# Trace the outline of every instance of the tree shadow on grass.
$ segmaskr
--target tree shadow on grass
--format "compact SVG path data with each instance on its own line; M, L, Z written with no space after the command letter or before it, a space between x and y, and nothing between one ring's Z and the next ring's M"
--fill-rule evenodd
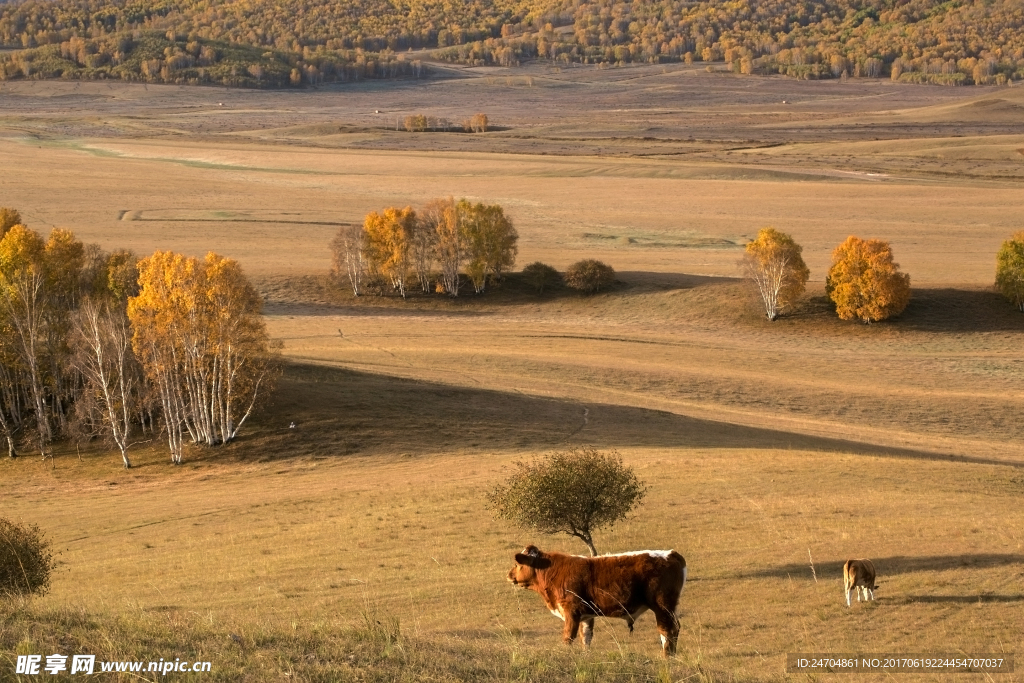
M321 365L289 364L268 409L255 427L228 447L237 457L259 460L298 457L336 457L360 453L405 456L455 451L536 453L584 443L602 448L658 447L804 450L950 461L949 455L733 424L679 415L665 411L601 403L589 403L401 378ZM1021 466L1014 463L957 456L959 462Z
M613 286L594 295L577 292L560 283L548 286L542 294L519 272L507 274L501 282L491 284L485 293L476 295L468 281L463 283L458 298L432 292L425 293L416 285L410 287L405 298L390 290L379 295L366 290L360 297L353 296L345 281L334 281L325 276L279 277L266 277L258 281L258 288L265 300L264 314L280 316L304 316L447 317L467 317L495 315L504 307L554 302L559 300L633 296L654 292L685 290L718 285L736 284L742 281L735 278L639 271L617 273L617 281Z
M1024 330L1024 315L996 291L989 289L974 290L947 288L912 289L912 298L907 308L899 317L898 322L903 327L917 331L942 333L957 332L992 332Z
M976 554L919 556L897 556L882 558L871 558L876 570L879 585L883 584L885 577L921 572L972 569L982 569L1015 565L1024 565L1024 554L981 553ZM842 569L846 560L814 562L814 574L812 574L810 563L793 563L776 566L767 566L738 574L738 578L788 578L804 576L810 580L816 575L819 580L842 580ZM979 596L975 596L965 602L976 601Z
M656 290L660 291L690 289L703 286L741 283L743 278L719 276L707 276L681 273L636 271L623 271L616 274L618 279L627 284L625 291L636 290Z
M965 604L992 603L1017 603L1024 602L1024 594L964 594L960 595L900 595L886 598L886 602L897 605L920 603L942 603Z

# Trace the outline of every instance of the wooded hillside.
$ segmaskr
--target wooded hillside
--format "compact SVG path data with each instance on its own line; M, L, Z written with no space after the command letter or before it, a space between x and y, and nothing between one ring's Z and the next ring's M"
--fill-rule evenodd
M403 53L411 49L438 48L440 58L461 63L514 65L533 58L561 63L727 62L736 73L780 73L801 78L869 77L947 84L1001 84L1024 77L1024 6L1017 0L742 0L691 2L684 0L637 0L630 2L563 0L477 0L473 2L378 0L321 3L310 0L113 0L31 0L0 5L0 44L17 50L0 58L0 78L113 78L159 82L261 86L301 86L329 81L419 75L422 64Z

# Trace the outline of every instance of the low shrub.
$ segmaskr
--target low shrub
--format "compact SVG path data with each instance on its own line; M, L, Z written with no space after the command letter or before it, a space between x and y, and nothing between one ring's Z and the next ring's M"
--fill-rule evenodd
M49 588L51 573L54 567L54 561L49 541L44 537L38 526L14 523L4 518L0 518L0 596L7 597L45 594Z
M535 289L538 295L543 294L544 290L561 284L562 278L561 274L553 267L538 261L531 264L525 267L522 272L523 278L526 283Z
M615 273L612 267L594 259L585 259L571 265L567 270L564 276L565 284L575 290L587 293L595 293L612 285L615 281Z

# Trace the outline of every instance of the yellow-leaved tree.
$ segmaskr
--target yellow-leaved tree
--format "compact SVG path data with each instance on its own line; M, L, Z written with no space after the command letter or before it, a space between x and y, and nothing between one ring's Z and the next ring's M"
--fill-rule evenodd
M406 296L406 284L412 264L411 253L414 232L417 226L416 212L410 207L400 209L391 207L386 209L380 214L372 212L366 216L364 223L364 256L376 271L390 280L393 288L399 291L403 298Z
M0 207L0 238L2 238L10 228L16 225L22 224L22 219L20 214L16 209L8 207Z
M440 269L441 280L439 290L452 297L457 297L460 286L460 274L462 263L466 256L467 242L462 219L456 203L452 197L430 201L424 209L422 224L424 229L433 230L435 235L434 246L434 256Z
M71 313L78 306L84 248L69 230L54 229L46 241L36 232L19 223L9 227L0 242L0 326L8 336L3 357L13 364L0 372L4 404L11 421L21 421L12 406L20 402L17 395L21 393L30 409L39 438L40 451L45 455L47 445L67 429L67 409L73 401L76 385L73 372L69 372L70 349L68 335ZM9 449L13 454L13 446L9 439Z
M1024 312L1024 231L1018 231L1008 240L1004 241L997 255L996 278L996 285L1005 297L1019 309Z
M910 301L910 276L899 271L899 264L894 262L891 248L888 242L874 239L864 240L852 235L833 251L833 262L826 280L826 292L835 305L837 313L841 319L848 320L858 319L866 323L883 320L901 313Z
M809 275L809 270L801 257L802 247L794 242L792 237L771 227L765 227L758 232L757 237L746 245L746 253L742 263L743 272L756 286L763 302L767 318L774 321L786 306L793 302L804 293Z
M159 397L173 463L181 463L185 434L195 443L211 445L232 441L258 404L271 391L279 366L277 350L270 340L260 314L261 299L236 262L210 252L203 261L179 254L159 251L138 263L140 292L128 301L128 315L134 329L133 347Z

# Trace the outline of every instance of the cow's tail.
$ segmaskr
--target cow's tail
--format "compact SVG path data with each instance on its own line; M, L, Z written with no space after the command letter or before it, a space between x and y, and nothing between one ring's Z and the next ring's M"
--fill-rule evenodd
M687 580L688 574L688 570L685 559L681 554L674 550L672 550L669 555L670 559L677 563L681 568L680 596L683 594Z

